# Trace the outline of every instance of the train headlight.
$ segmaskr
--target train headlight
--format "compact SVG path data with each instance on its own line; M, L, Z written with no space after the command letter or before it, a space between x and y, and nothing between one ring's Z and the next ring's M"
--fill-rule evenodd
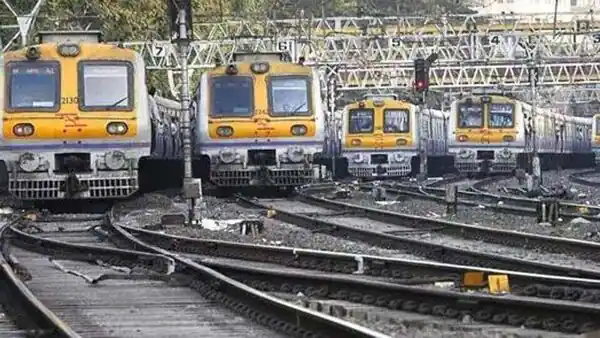
M360 139L352 139L351 141L351 145L354 146L360 146L362 143Z
M268 63L264 62L259 62L251 64L251 71L256 74L262 74L267 73L270 67Z
M33 125L29 123L18 123L20 124L16 124L13 128L13 134L20 137L24 137L31 136L34 132L35 129Z
M509 149L503 149L503 150L499 152L499 157L501 157L503 159L509 159L511 158L513 154L512 153Z
M222 163L229 164L233 163L236 159L236 154L234 151L230 150L221 150L219 153L219 159Z
M217 135L221 137L230 137L233 135L234 131L232 127L224 126L226 127L218 127L216 131Z
M403 138L400 138L396 140L396 144L399 146L402 146L407 144L408 142L407 140Z
M19 166L23 171L28 172L33 172L35 171L40 167L41 163L41 158L38 156L32 153L25 153L19 156Z
M468 136L464 135L459 135L461 136L458 136L457 140L460 142L465 142L469 140Z
M362 154L355 154L353 158L353 160L355 163L359 163L363 162L364 159L363 158Z
M292 135L297 136L301 136L306 134L307 132L307 127L303 125L295 125L291 127L291 131Z
M504 135L503 137L503 141L506 142L512 142L516 139L511 135Z
M304 158L304 152L302 148L294 147L293 148L289 148L287 151L287 155L291 162L301 162Z
M473 157L474 152L473 154L470 150L464 150L464 149L459 151L458 156L463 159L468 159L472 157Z
M123 135L127 133L128 129L128 125L122 122L109 122L106 128L107 133L111 135Z
M62 44L57 47L57 49L59 54L64 57L74 57L78 56L80 52L80 48L78 45L74 44Z
M405 162L406 158L402 155L404 154L399 153L395 153L393 157L396 162L400 163Z
M127 159L125 153L124 153L120 151L116 150L114 151L110 151L106 153L105 152L104 159L105 163L108 168L112 170L119 170L125 167L127 163Z

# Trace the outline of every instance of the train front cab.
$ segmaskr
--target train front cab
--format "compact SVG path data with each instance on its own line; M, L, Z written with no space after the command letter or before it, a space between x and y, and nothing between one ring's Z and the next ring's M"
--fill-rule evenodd
M449 151L455 158L454 164L457 171L461 173L509 173L517 168L517 159L524 145L523 127L518 124L522 115L520 107L515 101L509 98L500 96L471 96L453 102L448 139Z
M382 99L375 98L363 100L347 106L344 112L343 123L343 136L341 154L347 164L348 175L365 179L371 179L409 176L413 171L413 158L417 155L416 144L412 131L416 129L418 124L414 118L415 114L414 106L406 102L398 101L394 98L388 98Z
M143 59L133 51L110 45L99 43L100 32L40 32L40 44L4 54L0 61L5 71L0 73L0 81L5 88L0 92L0 104L4 110L2 125L3 133L3 149L1 157L8 172L8 191L19 199L28 200L123 198L132 195L138 190L138 160L150 152L150 127L148 121Z
M240 187L269 186L287 188L313 183L319 176L319 170L312 160L322 153L324 144L324 119L320 98L320 85L316 71L303 65L284 61L281 54L235 54L236 63L216 68L203 75L195 95L195 102L199 111L196 128L196 151L195 168L201 168L198 174L206 176L202 169L208 169L208 179L222 187Z

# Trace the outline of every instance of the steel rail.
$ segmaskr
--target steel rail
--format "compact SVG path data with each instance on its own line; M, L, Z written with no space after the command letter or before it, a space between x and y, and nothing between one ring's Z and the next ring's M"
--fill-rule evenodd
M347 274L395 278L394 282L402 283L403 280L451 280L460 284L463 274L469 272L482 272L485 278L490 275L507 275L510 281L511 290L513 294L565 300L577 300L587 302L599 302L595 294L600 295L600 280L584 279L560 276L543 275L525 272L511 271L471 266L465 266L429 261L396 258L359 254L355 254L278 246L261 245L208 239L193 238L168 234L124 225L119 225L126 231L144 242L169 251L185 254L193 254L278 264L290 267Z
M596 305L525 297L501 297L492 295L441 290L373 281L359 280L350 276L317 276L313 274L272 269L252 267L247 264L236 264L225 262L204 261L203 263L225 274L252 286L265 291L301 292L309 297L313 296L352 301L365 304L382 306L427 314L456 318L466 313L479 321L528 327L556 331L575 333L589 332L597 328L599 323L596 313L600 314L600 305ZM138 239L116 224L112 224L111 228L136 246L162 253L186 261L181 257L147 244ZM341 332L337 336L345 336Z
M584 177L590 175L596 174L600 174L600 171L597 169L581 172L574 174L569 175L568 178L571 182L576 183L582 185L593 187L600 187L600 181L593 181L585 179Z
M502 209L502 206L496 207L497 209L524 215L536 215L535 211L541 200L538 198L531 198L490 193L483 191L473 191L459 190L457 193L459 203L464 204L470 204L477 200L480 204L484 203L490 206L499 202L503 203L505 208L511 205L512 209L508 208ZM596 221L600 220L600 207L584 204L574 203L562 200L558 200L560 207L560 216L566 220L580 217L590 220ZM446 193L445 188L439 188L427 186L391 185L387 183L382 183L386 189L392 189L399 193L409 192L425 194L442 198ZM579 212L579 210L586 210L586 213ZM307 191L311 190L310 186ZM418 197L416 195L411 196Z
M258 291L203 265L197 263L189 259L143 242L132 235L116 224L113 218L109 217L106 223L112 234L119 238L121 244L145 251L153 252L170 257L186 271L201 279L211 281L206 283L204 287L213 288L228 295L235 295L234 299L245 299L269 314L258 318L254 315L250 316L262 324L266 324L270 327L277 328L284 327L286 332L291 333L296 336L298 332L312 332L319 337L363 337L383 338L388 336L364 327L295 305Z
M435 229L435 232L460 238L478 240L491 243L522 248L530 248L550 253L567 254L583 259L587 259L600 262L600 243L568 238L558 237L487 227L425 217L360 206L348 203L321 198L302 193L298 198L302 202L334 210L353 211L360 215L370 219L410 228L421 229Z
M414 255L424 257L431 260L453 264L478 266L508 270L532 272L541 274L569 276L594 279L600 278L600 271L581 269L507 257L500 255L476 252L428 242L429 241L406 238L382 232L347 226L320 219L318 216L298 214L257 201L240 196L237 200L242 204L264 209L271 209L276 211L274 218L309 229L326 233L335 236L365 242L375 246L392 249L405 250ZM321 207L327 207L338 208L342 210L356 210L355 215L366 216L389 217L378 210L367 208L363 211L350 204L331 201L305 195L305 200ZM405 226L423 228L432 228L426 225L436 224L433 228L438 229L442 223L438 221L416 216L397 214L390 216L400 221L407 217ZM509 236L504 239L508 244L515 245L509 240L517 235L507 232ZM465 225L464 231L470 227L475 231L481 231L481 227ZM455 228L456 234L461 235L459 228ZM526 247L532 246L524 240ZM542 241L539 245L549 246ZM502 234L499 229L497 235ZM572 240L574 242L588 242ZM543 236L538 236L541 241ZM585 250L581 250L586 254ZM463 224L453 223L459 225Z
M60 338L82 338L36 298L23 282L16 271L19 269L2 255L0 257L0 274L5 290L12 301L11 307L17 308L26 312L26 325L36 327L31 331L42 335ZM6 233L12 223L5 223L0 229L0 243L3 253L6 240Z

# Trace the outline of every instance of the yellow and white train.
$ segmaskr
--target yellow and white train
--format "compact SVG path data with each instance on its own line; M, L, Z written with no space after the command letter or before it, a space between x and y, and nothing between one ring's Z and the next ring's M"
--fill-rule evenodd
M194 113L194 143L195 172L206 173L212 182L221 187L271 186L289 188L313 182L317 175L319 166L313 162L322 152L325 136L324 113L322 108L319 77L316 70L299 63L288 62L283 53L235 54L233 63L219 66L202 74L192 100L192 109Z
M423 109L408 102L399 100L394 96L367 96L363 100L346 106L342 115L341 151L340 155L344 160L348 173L352 176L364 178L399 177L420 173L420 161L421 151L426 151L430 173L442 172L452 167L452 159L448 156L446 139L448 114L441 111L430 109Z
M0 155L0 175L11 194L24 200L125 198L137 192L140 186L140 161L153 155L160 158L174 155L179 132L164 133L160 126L172 126L171 114L159 113L163 104L149 98L146 86L145 65L142 56L132 50L101 42L100 32L41 32L39 44L5 53L0 59L4 71L0 73L0 107L2 107Z
M589 167L593 165L593 155L591 151L592 119L565 115L553 109L537 108L534 122L531 104L500 95L474 95L455 100L452 104L449 123L448 144L449 151L455 158L455 166L458 171L467 173L484 172L509 173L518 168L526 168L529 164L528 156L533 152L534 142L540 157L541 168L545 170L558 167L567 168Z

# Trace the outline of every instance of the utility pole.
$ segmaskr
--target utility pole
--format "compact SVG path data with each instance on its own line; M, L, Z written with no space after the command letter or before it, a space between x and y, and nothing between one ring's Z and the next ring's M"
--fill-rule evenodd
M419 102L420 112L424 112L427 107L427 95L429 87L429 71L430 67L437 59L437 54L433 53L426 59L419 58L414 60L414 67L415 75L414 88L417 93ZM431 123L427 124L428 132L425 138L420 132L419 148L420 170L419 180L423 180L427 178L428 168L428 143L431 136ZM419 130L423 131L422 117L421 113L417 127Z
M190 123L191 119L190 114L190 101L189 88L188 65L187 58L190 42L193 38L191 0L167 0L171 25L171 41L176 43L178 48L178 56L181 68L182 84L180 91L180 95L182 118L183 146L184 177L183 182L183 194L188 203L188 221L190 225L197 221L195 213L195 200L201 196L201 180L194 180L192 173L192 144Z
M539 79L539 71L537 63L538 62L532 61L529 67L529 78L531 86L532 96L532 110L531 115L532 121L531 125L532 149L531 170L532 170L531 174L541 183L542 176L541 173L541 165L538 153L537 144L537 130L536 126L537 108L537 86Z

